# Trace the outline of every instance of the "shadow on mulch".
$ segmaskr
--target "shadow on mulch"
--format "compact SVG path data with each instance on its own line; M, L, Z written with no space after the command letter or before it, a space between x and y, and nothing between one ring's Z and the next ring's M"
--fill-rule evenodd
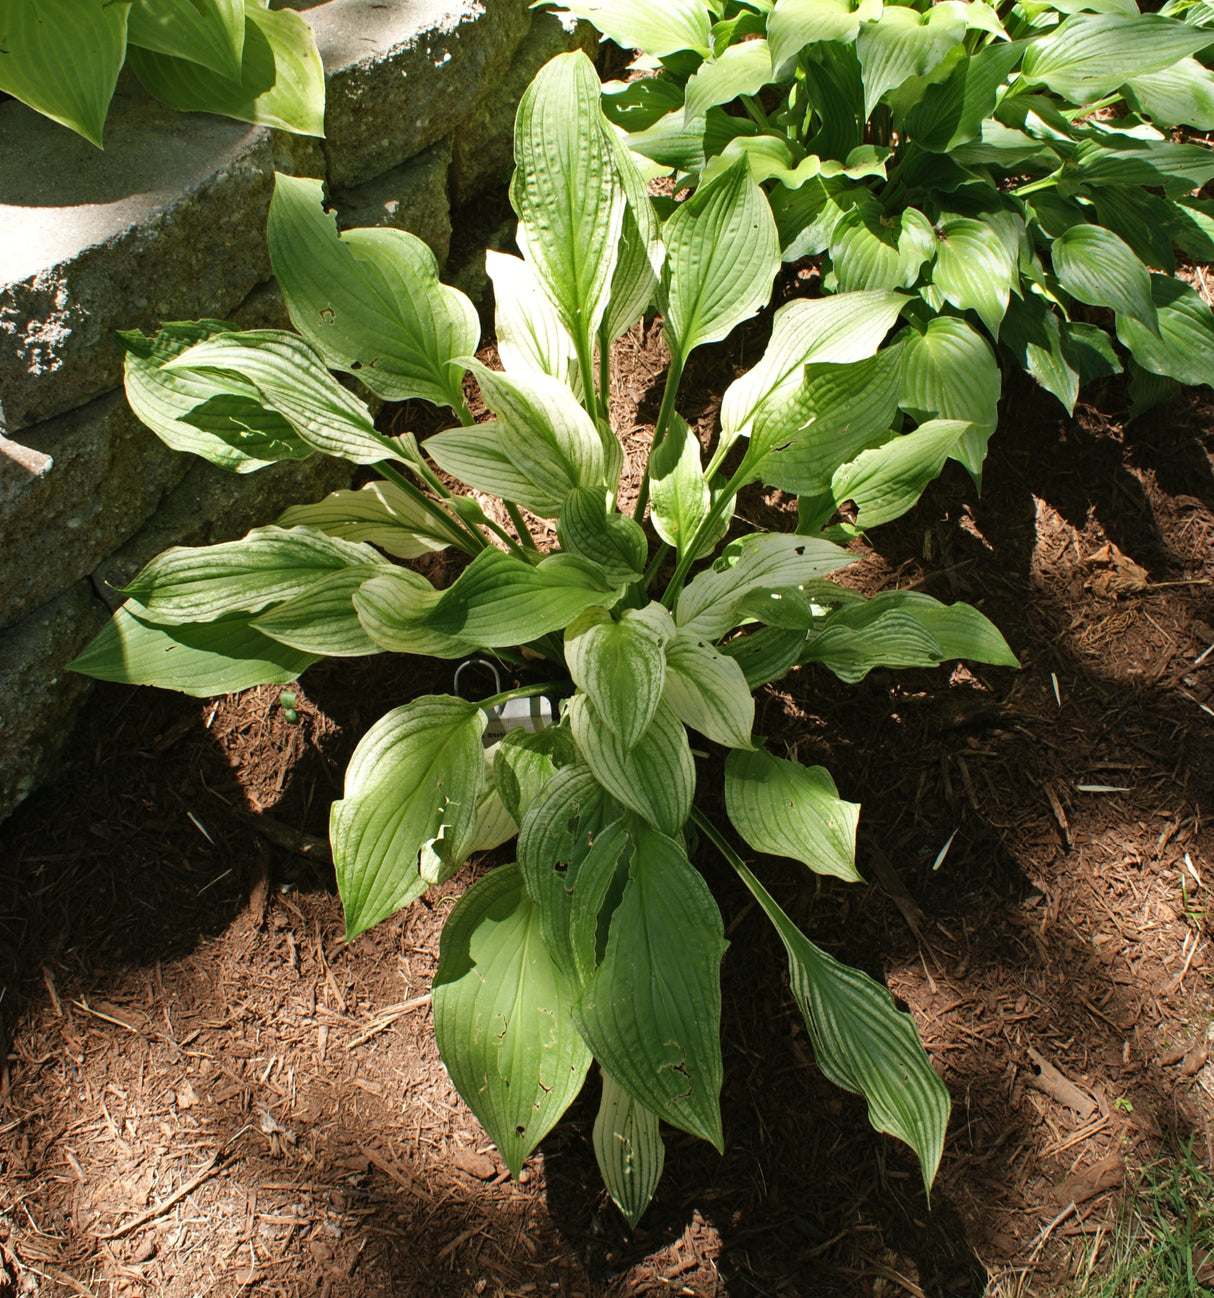
M491 1154L446 1084L425 1023L374 1017L429 985L444 895L343 949L330 867L307 854L307 835L322 837L352 744L378 715L422 692L449 692L451 665L390 656L319 666L307 673L295 726L267 688L216 704L102 685L80 721L63 774L0 828L0 872L10 904L0 922L6 1052L0 1137L10 1229L24 1229L20 1203L59 1252L17 1256L93 1283L183 1295L209 1275L217 1292L464 1294L920 1295L977 1298L1000 1276L1041 1294L1064 1277L1071 1230L1111 1207L1104 1190L1050 1238L1059 1193L1079 1166L1185 1134L1204 1120L1156 1063L1161 1041L1200 1019L1200 962L1187 985L1178 954L1209 932L1200 890L1180 891L1185 868L1214 869L1208 818L1214 774L1209 667L1196 675L1192 660L1214 639L1211 586L1214 499L1208 393L1191 394L1129 430L1091 406L1069 421L1031 384L1011 381L982 496L953 464L910 516L873 534L852 579L865 590L906 585L981 606L1021 658L1022 671L875 672L854 688L807 668L765 692L757 724L773 748L830 768L843 796L863 802L859 864L870 885L849 887L781 862L761 862L774 896L818 944L885 981L914 1015L954 1097L953 1124L929 1207L913 1157L867 1127L864 1102L829 1085L816 1070L776 941L730 872L703 850L699 862L721 902L731 945L724 964L725 1154L670 1131L665 1177L640 1229L629 1233L601 1190L590 1145L594 1082L543 1146L525 1187L461 1170ZM214 1234L201 1259L175 1262L173 1235L155 1234L149 1259L95 1235L136 1201L112 1188L196 1130L192 1168L221 1148L225 1172L197 1191ZM137 1072L167 1126L160 1153L114 1117ZM1146 569L1148 585L1105 600L1092 587L1106 540ZM1039 1091L1030 1049L1065 1071L1092 1099L1083 1118ZM109 1119L118 1152L74 1172L71 1132ZM751 493L739 512L760 524L787 526L779 493ZM700 779L704 806L721 809L712 777ZM281 1236L292 1203L312 1214ZM1123 394L1112 385L1096 397L1118 410ZM649 392L642 374L635 400L642 421ZM700 375L718 396L730 374Z

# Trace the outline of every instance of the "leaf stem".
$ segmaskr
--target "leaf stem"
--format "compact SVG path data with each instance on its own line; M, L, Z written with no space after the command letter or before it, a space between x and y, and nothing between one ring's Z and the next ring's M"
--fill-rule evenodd
M611 340L607 337L606 322L599 329L598 340L598 384L599 402L605 416L609 421L610 401L610 352Z
M662 596L662 604L670 610L682 587L683 582L706 536L711 536L727 506L739 490L750 480L751 474L749 451L726 486L716 498L696 529L686 547L681 549L675 571Z
M643 576L641 585L643 590L647 590L650 582L656 574L670 549L669 545L662 543L659 547L646 569Z
M538 552L538 547L530 531L525 522L517 504L511 501L503 501L505 507L518 532L519 539L525 549Z
M550 691L561 690L567 688L567 682L554 682L550 681L538 685L524 686L506 691L482 700L477 704L482 710L499 706L507 702L517 699L535 697Z
M511 553L529 563L529 559L526 551L506 530L486 515L483 523L506 544Z
M583 406L596 422L600 413L600 403L595 384L595 372L593 364L593 348L589 329L583 326L579 320L579 326L574 332L574 339L583 386Z
M755 124L765 133L772 134L772 128L769 120L753 96L749 95L741 95L740 99L747 113Z
M474 556L487 547L488 543L483 536L469 528L462 521L448 513L443 506L429 497L414 483L390 463L382 460L373 466L386 480L390 481L407 495L438 523L456 546L465 552Z
M653 456L662 443L674 410L674 404L685 363L684 359L673 349L664 392L633 517L637 522L641 522L648 504L650 488L650 468Z
M780 928L775 916L779 911L778 905L712 821L693 805L691 809L691 819L698 829L709 839L740 877L770 919Z

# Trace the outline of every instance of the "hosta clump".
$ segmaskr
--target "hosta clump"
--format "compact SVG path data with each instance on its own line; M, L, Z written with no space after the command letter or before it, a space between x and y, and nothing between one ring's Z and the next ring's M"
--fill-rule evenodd
M853 530L900 515L972 432L966 421L907 422L899 409L903 344L887 341L909 299L886 288L792 302L777 313L766 355L725 394L718 442L709 461L676 410L677 379L694 348L718 340L767 301L780 259L768 202L741 162L726 168L660 222L634 163L600 113L598 78L582 54L547 64L519 106L513 195L524 257L490 254L502 372L477 362L478 318L466 298L442 284L421 241L391 229L336 232L316 181L279 177L268 226L273 263L297 332L239 332L218 321L167 325L155 339L127 336L127 388L134 410L166 441L238 472L318 451L379 468L380 480L289 511L239 542L161 554L127 588L128 601L75 666L93 675L208 694L292 679L320 657L395 651L455 660L478 654L530 671L533 682L480 701L429 695L387 712L359 742L330 821L333 852L350 938L449 878L469 855L518 837L515 862L489 871L455 905L444 930L432 1004L440 1050L453 1080L515 1173L599 1064L603 1097L593 1139L608 1190L631 1223L643 1213L663 1167L662 1121L722 1146L719 965L726 947L722 914L687 849L695 829L719 848L774 923L822 1071L867 1099L872 1123L914 1147L929 1186L940 1158L950 1103L911 1021L881 985L820 950L798 930L696 802L697 767L688 729L725 748L724 799L733 828L753 851L792 857L816 872L854 881L857 813L825 771L767 751L755 735L753 690L799 663L821 663L851 682L876 665L926 665L957 657L1014 665L1005 641L975 609L900 591L865 599L828 579L853 557L824 535L749 532L726 541L737 491L758 480L797 491L814 520L851 501ZM657 300L673 359L639 503L629 514L616 507L623 453L606 417L610 345ZM329 370L353 373L380 398L421 398L455 410L463 425L426 439L382 437L364 405ZM543 694L566 699L557 723L484 745L488 719L504 702ZM469 560L445 590L399 562L448 546ZM494 420L474 425L463 397L471 373ZM558 543L541 553L523 513L554 522ZM451 478L479 494L451 494Z
M895 3L878 0L675 0L651 7L628 0L559 0L627 48L639 48L658 75L605 88L604 110L652 174L674 173L680 186L700 185L743 158L770 198L785 260L819 257L824 292L899 288L913 295L903 330L906 407L918 416L966 419L975 424L961 457L978 479L1001 387L999 361L1026 369L1071 412L1084 381L1120 372L1126 350L1134 414L1173 393L1179 384L1214 383L1214 316L1200 294L1174 276L1176 248L1197 261L1214 260L1214 204L1193 196L1214 174L1214 153L1203 143L1177 139L1175 128L1214 129L1214 77L1204 63L1214 51L1214 9L1199 0L1169 0L1158 14L1141 14L1133 0Z

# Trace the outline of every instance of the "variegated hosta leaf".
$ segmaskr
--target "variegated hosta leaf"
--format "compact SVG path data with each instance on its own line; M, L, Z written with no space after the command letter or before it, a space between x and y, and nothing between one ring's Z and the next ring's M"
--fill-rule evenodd
M481 330L475 309L464 294L440 283L435 255L417 236L396 230L351 230L338 235L333 214L324 212L322 181L278 174L270 209L267 238L271 263L294 325L331 367L355 373L370 390L387 400L419 398L458 409L462 404L462 367L451 363L476 351Z
M408 453L398 444L377 434L367 406L335 380L312 349L301 337L285 331L263 330L238 333L216 333L166 362L163 368L175 374L194 372L231 371L255 387L264 405L280 413L304 442L321 452L362 465L392 458L408 462Z
M658 831L673 836L681 833L689 814L695 787L695 769L684 727L668 707L660 702L647 729L629 750L605 724L587 695L579 692L569 701L567 714L579 747L596 780L620 802L640 815Z
M524 231L526 256L572 337L590 342L606 313L624 218L626 195L615 166L613 142L608 136L599 105L600 81L589 59L580 51L557 56L544 66L523 95L516 118L514 144L516 168L511 184L511 200Z
M387 571L394 571L392 565L383 562L346 567L316 581L300 594L274 606L250 623L257 630L280 642L319 656L355 657L380 653L382 648L366 634L353 604L353 597L364 582Z
M607 1072L603 1070L600 1106L594 1125L592 1138L598 1165L608 1192L630 1226L635 1227L646 1209L660 1180L664 1165L664 1148L657 1115L632 1098Z
M755 411L762 401L799 386L806 363L850 363L874 356L908 299L902 293L882 289L835 294L814 299L796 298L775 312L771 338L762 359L745 375L733 382L725 392L721 412L722 436L728 439L746 431Z
M557 527L561 548L599 565L612 585L623 585L641 581L647 557L648 541L641 526L631 517L607 509L609 496L606 487L580 487L572 490L566 498Z
M855 837L860 805L840 800L835 782L825 768L774 757L761 749L731 752L726 762L725 787L727 814L736 829L754 850L797 859L818 873L852 881L861 881L855 866Z
M826 574L854 562L854 556L841 548L823 540L796 535L769 533L747 536L732 544L712 568L698 574L681 592L676 605L675 619L682 634L714 642L739 623L738 606L751 591L771 587L793 586Z
M890 992L863 972L839 962L805 938L749 869L735 860L736 869L775 927L788 952L791 989L804 1017L819 1068L834 1084L865 1097L872 1126L907 1143L919 1157L925 1188L930 1191L940 1160L951 1107L950 1095L926 1056L911 1014L899 1011Z
M481 740L486 716L475 704L448 696L425 696L382 717L361 739L346 771L344 799L332 803L330 833L338 884L344 908L347 941L420 896L430 884L418 870L421 851L428 844L441 859L449 859L452 842L466 837L476 822L478 803L485 779L485 760Z
M137 603L140 617L164 625L211 621L236 612L254 612L304 592L322 578L348 567L366 568L382 561L371 547L326 536L307 528L286 529L274 526L253 530L242 540L201 547L172 547L151 560L122 591Z
M249 626L249 614L236 614L212 622L161 626L140 619L129 602L118 609L104 628L68 666L69 670L103 680L173 689L195 697L211 697L243 690L261 684L285 684L295 679L318 657L275 641Z
M493 763L493 779L503 803L515 823L521 827L526 812L558 771L581 760L569 728L556 724L533 732L516 729L510 730L495 748Z
M643 178L636 164L635 158L623 140L611 132L614 164L626 198L617 263L612 278L609 303L600 332L610 341L620 336L641 318L653 300L665 256L659 224Z
M683 723L712 741L733 748L749 748L753 746L751 735L754 725L754 699L742 668L734 659L718 651L705 641L681 632L666 648L666 670L663 700Z
M665 644L675 633L672 621L665 637L656 636L650 622L627 609L617 622L605 608L588 608L565 629L565 657L574 683L587 694L600 716L627 754L649 727L661 698L666 673Z
M388 481L374 481L357 490L339 490L313 504L289 507L278 519L278 526L286 527L304 526L341 539L374 544L387 553L400 558L413 558L448 547L451 543L451 534L442 532L432 516L396 484Z
M228 371L208 370L177 372L167 369L165 364L198 343L216 335L236 332L233 325L218 320L167 323L152 340L138 331L120 332L118 338L124 350L124 378L127 400L137 417L173 450L195 453L224 469L239 473L251 472L283 459L304 459L315 453L315 448L301 438L283 415L265 406L257 386Z
M722 1148L719 1100L722 1066L719 1036L720 1004L719 966L726 947L720 913L703 877L691 866L679 842L639 826L623 895L610 916L604 953L583 988L573 1012L579 1031L600 1063L633 1098L665 1120Z
M696 346L724 339L737 324L753 315L767 302L780 260L776 229L765 194L751 179L743 159L698 188L693 195L678 206L662 229L668 257L658 295L672 352L684 362Z
M578 986L551 960L540 933L538 908L525 891L518 866L501 866L476 882L459 901L444 925L433 991L434 1024L439 1050L453 1083L488 1132L513 1175L518 1176L528 1154L551 1129L580 1090L592 1059L573 1023L570 1011Z
M567 383L580 395L580 379L574 342L552 303L544 292L532 266L522 258L490 250L486 254L486 270L493 285L496 333L499 356L506 371L516 377L526 372L538 372Z

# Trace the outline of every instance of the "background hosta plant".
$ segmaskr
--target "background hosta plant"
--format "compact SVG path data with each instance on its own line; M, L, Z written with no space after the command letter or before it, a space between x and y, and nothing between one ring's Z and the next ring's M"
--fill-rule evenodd
M608 1190L631 1223L645 1210L663 1167L662 1121L723 1147L719 966L726 947L720 909L690 855L697 834L717 845L774 924L822 1071L867 1099L872 1123L914 1148L929 1186L940 1158L950 1103L907 1015L882 986L813 945L696 803L700 777L688 730L724 748L724 800L731 826L753 852L790 856L815 872L855 881L856 805L843 799L827 771L766 750L754 733L754 689L800 663L820 662L850 682L877 665L928 665L958 657L1014 665L1006 643L977 610L899 591L866 599L829 579L853 557L824 535L747 532L729 538L737 491L758 480L799 492L813 525L851 500L856 529L901 514L973 430L964 420L906 420L898 407L905 342L889 341L910 298L885 287L790 303L777 313L768 351L725 395L720 433L709 461L677 411L679 377L693 349L721 338L768 300L779 260L776 224L743 159L721 170L661 222L632 160L601 114L598 77L582 54L548 63L518 109L514 197L524 258L491 254L502 372L477 362L478 319L466 297L439 282L434 258L417 238L392 230L336 231L316 181L279 177L269 219L270 253L297 332L240 332L216 320L167 325L156 338L127 335L126 388L134 409L164 440L239 473L318 451L379 469L379 480L302 506L235 543L166 551L133 579L126 603L74 666L96 676L206 694L292 679L318 658L395 651L452 659L488 654L531 680L486 701L429 695L388 711L359 742L330 821L334 861L351 938L448 878L470 854L518 838L513 861L482 876L453 908L443 933L432 1007L440 1050L453 1080L515 1173L599 1064L603 1097L593 1139ZM606 417L611 343L658 301L673 357L640 499L629 513L617 508L623 453ZM329 367L350 373L384 399L421 398L453 409L462 424L425 440L385 437ZM557 724L484 744L488 717L506 701L543 694L565 698ZM400 561L449 546L467 559L444 590ZM463 392L470 375L494 419L473 424ZM524 513L554 524L558 543L541 552Z
M679 0L651 7L628 0L561 0L624 47L645 51L639 66L657 75L604 88L604 111L651 175L673 173L677 186L700 186L742 158L769 198L784 260L818 257L823 293L901 289L912 296L902 331L905 408L921 418L964 419L973 425L955 453L978 480L1000 390L999 360L1025 368L1071 412L1083 382L1120 371L1127 351L1134 414L1186 384L1214 382L1214 317L1202 296L1175 275L1177 250L1196 261L1214 259L1214 205L1194 195L1214 174L1214 153L1202 142L1177 138L1176 128L1214 129L1214 78L1201 59L1214 50L1214 10L1202 3L1172 0L1157 14L1141 14L1133 0L895 3L878 0Z
M120 71L125 62L152 95L175 109L208 111L301 134L322 136L325 100L323 71L311 29L297 12L268 9L268 0L0 0L0 89L101 147L105 120Z

